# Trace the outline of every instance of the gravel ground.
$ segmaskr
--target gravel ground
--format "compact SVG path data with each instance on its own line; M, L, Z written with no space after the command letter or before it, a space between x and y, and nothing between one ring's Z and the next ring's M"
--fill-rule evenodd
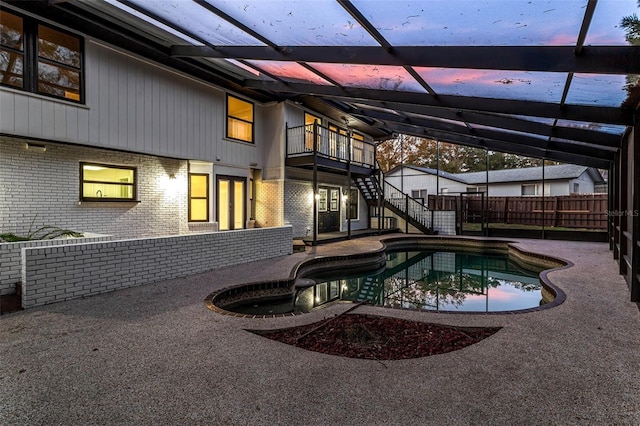
M383 362L339 357L304 350L249 333L244 329L277 328L315 322L348 309L350 305L340 304L309 314L286 318L250 319L221 315L206 309L203 299L220 287L244 282L287 277L297 262L315 256L375 250L381 245L372 237L313 248L301 253L96 296L0 316L0 425L178 424L237 425L353 425L482 424L640 425L640 312L637 305L629 302L629 291L606 244L550 241L522 240L517 244L524 249L572 260L574 267L549 273L549 279L565 291L568 299L559 307L525 314L485 315L421 313L363 306L357 312L454 325L503 327L497 334L460 351L416 359Z

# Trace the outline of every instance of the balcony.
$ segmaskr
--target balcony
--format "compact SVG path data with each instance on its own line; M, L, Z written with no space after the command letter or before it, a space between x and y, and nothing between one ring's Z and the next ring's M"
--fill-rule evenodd
M347 134L336 132L318 124L293 127L287 129L287 151L286 164L290 166L312 168L315 163L319 169L336 172L345 172L349 170L355 174L370 175L375 172L375 146L367 142L349 137Z

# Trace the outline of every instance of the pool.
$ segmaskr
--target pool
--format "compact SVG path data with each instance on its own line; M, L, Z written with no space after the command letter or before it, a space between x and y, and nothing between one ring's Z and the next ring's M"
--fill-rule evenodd
M269 288L255 284L250 288L235 292L237 296L228 298L223 304L224 310L247 316L264 316L293 314L309 312L338 302L361 302L389 308L444 312L505 312L532 309L551 302L555 295L541 284L540 273L545 267L527 263L505 252L481 252L466 250L455 251L440 248L431 250L391 250L382 252L380 260L368 263L366 268L360 267L357 271L345 264L339 268L327 266L306 272L303 277L296 279L294 287L283 283L271 283Z

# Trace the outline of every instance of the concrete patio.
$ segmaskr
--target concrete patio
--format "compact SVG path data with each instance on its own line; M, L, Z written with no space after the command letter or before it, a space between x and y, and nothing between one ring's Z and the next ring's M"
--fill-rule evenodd
M0 317L0 425L173 424L270 425L476 424L640 425L640 313L605 244L556 241L520 240L519 248L571 260L576 266L550 273L548 278L566 292L567 300L559 307L526 314L485 315L420 313L362 306L356 312L395 316L420 321L469 326L502 326L501 330L493 336L460 351L418 359L382 362L344 358L306 351L245 332L247 328L278 328L317 321L348 309L350 305L339 304L313 313L289 318L249 319L221 315L206 309L203 299L215 289L243 282L287 277L295 264L312 256L358 252L380 248L378 236L308 248L306 252L62 303L27 310Z

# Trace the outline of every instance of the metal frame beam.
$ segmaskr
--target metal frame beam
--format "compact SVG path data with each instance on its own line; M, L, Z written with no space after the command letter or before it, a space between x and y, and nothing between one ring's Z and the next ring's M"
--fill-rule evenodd
M571 46L394 46L392 55L381 46L279 46L277 50L266 46L218 46L214 47L186 45L173 45L171 49L171 55L181 57L203 57L305 62L393 65L398 66L460 68L496 70L610 74L636 74L640 68L640 46L584 46L579 55L575 55L575 47Z
M368 105L373 107L391 109L399 112L415 114L428 118L433 117L459 121L486 126L556 138L574 140L611 148L621 148L621 139L620 135L594 130L555 126L530 120L471 111L453 110L449 108L426 106L421 106L366 100L368 101L358 101L359 106ZM376 118L371 112L379 112L372 109L357 107L344 112L361 117Z
M546 149L516 144L508 142L453 133L394 123L391 123L384 126L400 133L421 137L425 137L445 142L486 149L519 155L552 160L598 168L606 169L610 166L610 161L604 159L585 156L578 154L564 152L553 149L546 150Z
M464 110L471 110L504 114L543 117L600 123L626 125L631 125L633 118L632 112L618 107L604 107L573 105L567 105L562 108L556 103L460 96L450 95L439 95L437 98L426 93L402 92L387 90L359 88L342 88L304 83L292 83L284 84L267 81L247 80L244 84L248 88L284 93L295 93L337 98L354 101L360 99L364 99L420 105L436 106Z
M469 129L464 123L457 125L453 123L444 122L435 120L412 118L406 120L402 118L389 113L377 112L373 112L369 116L381 121L387 126L391 123L402 125L408 125L417 126L433 130L444 131L465 136L470 136L501 141L515 145L521 145L549 150L554 150L567 153L573 153L577 151L583 156L604 159L613 161L616 151L595 146L582 144L575 141L572 143L568 141L564 142L539 138L497 130L474 128Z

